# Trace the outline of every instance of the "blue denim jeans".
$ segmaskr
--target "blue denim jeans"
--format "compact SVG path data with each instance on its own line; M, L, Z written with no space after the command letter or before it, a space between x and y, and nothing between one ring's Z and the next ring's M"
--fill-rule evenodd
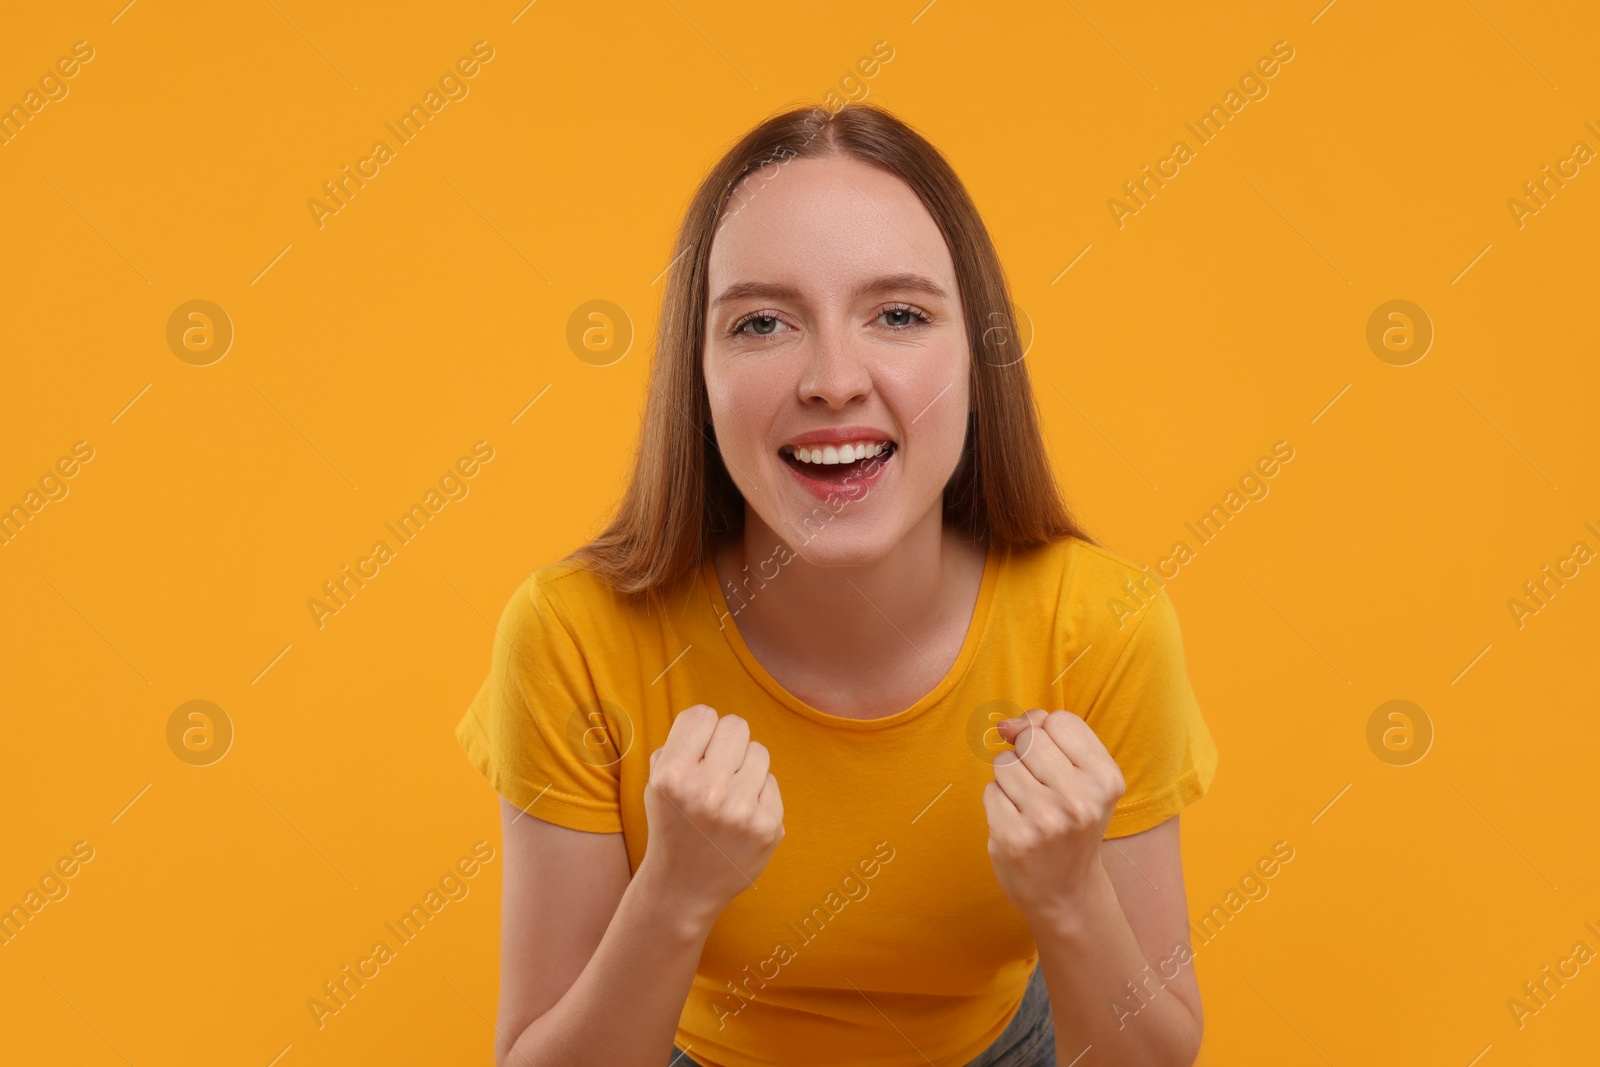
M1036 966L1018 1010L996 1040L965 1067L1056 1067L1053 1023L1047 989L1041 968ZM675 1046L668 1067L703 1067Z

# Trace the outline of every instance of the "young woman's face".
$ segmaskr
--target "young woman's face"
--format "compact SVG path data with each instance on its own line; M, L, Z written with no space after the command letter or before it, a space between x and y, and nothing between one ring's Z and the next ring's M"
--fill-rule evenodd
M856 566L876 561L894 549L913 526L942 504L942 491L959 460L968 420L970 349L951 257L934 220L908 185L886 171L849 158L791 160L765 180L751 176L733 200L713 242L710 258L704 366L715 436L729 473L755 515L807 561L820 566Z

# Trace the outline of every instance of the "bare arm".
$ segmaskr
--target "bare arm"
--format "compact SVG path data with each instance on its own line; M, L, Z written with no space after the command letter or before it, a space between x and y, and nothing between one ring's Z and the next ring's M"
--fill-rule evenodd
M1034 709L998 725L1014 748L995 757L996 780L985 786L984 801L990 824L989 854L1003 891L1031 923L1050 1000L1058 1062L1119 1067L1191 1067L1199 1052L1202 1030L1198 987L1192 971L1177 815L1141 832L1113 840L1103 837L1127 785L1114 759L1085 720L1072 712Z
M1092 1046L1083 1064L1124 1065L1189 1065L1195 1062L1201 1041L1202 1016L1198 984L1194 974L1180 852L1179 819L1175 816L1142 833L1102 842L1094 876L1073 910L1061 912L1063 922L1035 931L1055 1023L1058 1061L1066 1064Z
M502 1067L545 1067L550 1064L661 1067L669 1050L710 926L656 888L644 870L631 880L627 853L621 833L589 833L564 828L523 813L501 798L505 858L502 931L502 974L496 1063Z
M497 1027L496 1064L506 1067L659 1067L668 1054L707 938L726 905L758 877L783 835L781 799L765 747L751 739L744 719L697 704L676 717L665 745L652 753L645 802L649 833L646 855L632 876L623 834L578 832L525 814L502 798L504 877L501 1020Z

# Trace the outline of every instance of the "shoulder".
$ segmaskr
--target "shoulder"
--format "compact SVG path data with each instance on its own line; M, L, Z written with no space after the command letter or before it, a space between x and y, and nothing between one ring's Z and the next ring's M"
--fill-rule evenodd
M624 606L623 600L611 591L608 585L581 562L565 558L535 568L524 577L513 592L505 610L508 620L521 626L538 625L558 621L569 625L578 616L589 618L621 610Z
M602 606L615 602L615 606L621 606L621 600L599 576L585 563L568 557L540 566L529 573L522 583L522 588L530 597L550 601L570 601L582 605Z
M1109 652L1115 657L1140 630L1163 631L1176 628L1176 616L1161 579L1151 570L1112 550L1074 537L1067 537L1041 547L1012 551L1008 560L1007 597L1047 617L1054 617L1057 629L1080 647L1095 646L1097 656Z
M1152 572L1122 555L1074 536L1068 536L1039 547L1011 551L1006 564L1012 575L1034 589L1046 586L1061 599L1075 599L1129 596L1143 589L1152 594L1161 590L1162 583Z
M527 574L514 591L505 609L503 623L512 630L527 634L533 631L552 632L555 627L564 630L574 643L582 646L586 635L613 634L622 629L651 625L651 618L660 614L649 598L621 593L584 561L566 557L537 567Z

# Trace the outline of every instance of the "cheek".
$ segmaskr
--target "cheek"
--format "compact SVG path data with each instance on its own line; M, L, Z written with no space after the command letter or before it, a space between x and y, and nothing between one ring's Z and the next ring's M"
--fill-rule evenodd
M728 373L713 360L708 358L703 364L703 376L710 409L717 425L731 424L736 418L741 406L742 393L747 389L747 383L743 383L737 375Z
M960 462L966 442L968 423L968 409L963 397L944 411L936 426L928 428L938 436L926 446L924 451L928 461L926 473L941 487L946 484ZM918 423L919 427L929 419L925 418ZM945 399L951 399L948 393Z
M897 418L915 452L931 463L936 460L940 466L954 466L964 445L969 411L968 401L969 383L965 364L953 358L943 362L941 369L929 370L924 366L905 376L896 384Z
M763 369L754 362L737 368L708 368L706 379L707 395L718 434L733 449L757 449L764 446L764 438L772 423L772 417L784 393L785 383L774 379L771 368Z

